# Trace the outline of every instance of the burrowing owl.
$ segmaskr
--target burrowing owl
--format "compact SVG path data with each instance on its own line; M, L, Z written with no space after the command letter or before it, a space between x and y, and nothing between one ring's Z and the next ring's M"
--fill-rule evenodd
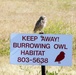
M41 31L46 25L46 17L45 16L41 16L38 21L37 21L35 25L34 32L35 34L37 31Z

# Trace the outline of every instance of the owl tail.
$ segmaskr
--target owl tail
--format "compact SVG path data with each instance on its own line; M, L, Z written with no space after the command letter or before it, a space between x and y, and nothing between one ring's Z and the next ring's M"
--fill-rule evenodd
M34 28L33 32L36 33L36 30Z

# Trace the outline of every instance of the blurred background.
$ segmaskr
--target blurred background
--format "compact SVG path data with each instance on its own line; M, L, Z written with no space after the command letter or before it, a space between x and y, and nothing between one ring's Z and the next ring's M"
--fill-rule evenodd
M10 37L11 33L28 33L33 34L33 30L36 22L39 18L41 15L45 15L47 18L47 25L44 29L44 33L47 34L72 34L73 38L73 47L72 51L73 49L72 57L73 55L72 62L72 66L68 67L68 66L66 67L62 66L64 67L54 66L46 66L46 74L49 75L74 75L76 74L75 70L76 72L76 0L0 0L0 75L29 75L27 74L34 75L40 75L41 73L41 67L39 66L33 66L29 65L31 66L23 65L11 65L9 61L10 55L9 57L10 53Z

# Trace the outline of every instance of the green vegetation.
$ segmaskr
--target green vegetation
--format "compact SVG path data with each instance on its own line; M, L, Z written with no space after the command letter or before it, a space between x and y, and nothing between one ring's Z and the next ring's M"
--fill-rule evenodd
M44 30L45 33L48 34L72 34L72 31L68 24L64 23L64 22L60 20L56 22L54 21L48 21L48 24L46 25L48 25ZM68 30L69 28L69 32Z
M1 56L5 55L9 55L10 51L9 45L10 47L9 42L9 40L2 39L4 40L0 40L0 54Z
M53 72L49 73L51 72L47 72L47 74L45 75L57 75L59 74L55 71Z

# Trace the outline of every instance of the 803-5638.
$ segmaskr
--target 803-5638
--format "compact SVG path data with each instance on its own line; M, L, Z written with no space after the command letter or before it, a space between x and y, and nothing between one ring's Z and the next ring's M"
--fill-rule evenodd
M28 62L37 63L42 63L40 64L44 63L48 63L48 58L41 58L37 57L39 58L34 57L31 59L28 57L18 57L17 62L21 62L25 63L23 62L30 63Z

